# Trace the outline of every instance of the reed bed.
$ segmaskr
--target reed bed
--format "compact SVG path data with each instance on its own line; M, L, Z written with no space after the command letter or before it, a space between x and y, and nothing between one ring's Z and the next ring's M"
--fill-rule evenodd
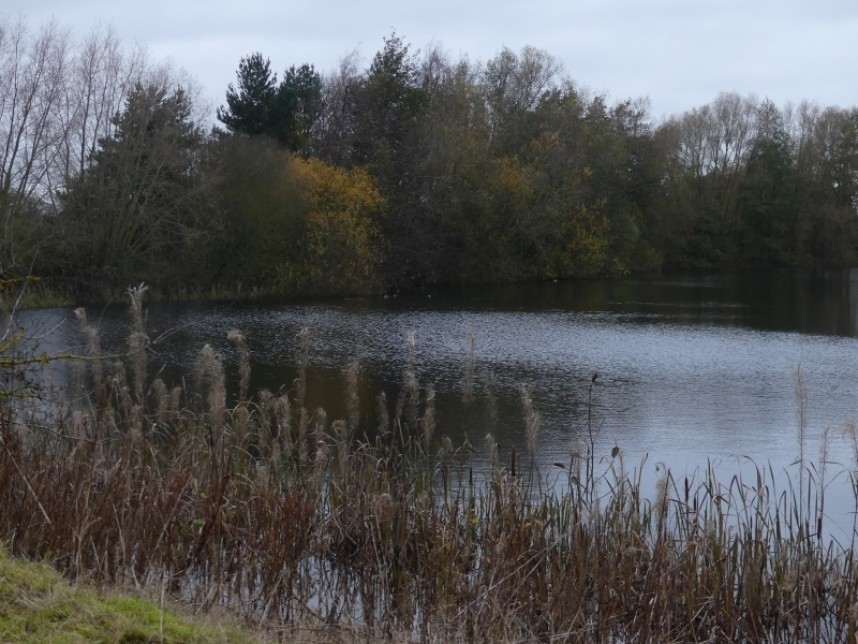
M315 629L329 639L496 642L585 642L856 641L858 586L853 545L823 537L825 478L806 463L799 481L777 487L782 478L763 466L751 476L719 481L712 467L687 478L664 471L655 495L643 495L639 468L627 468L619 449L599 460L588 437L547 475L538 471L533 456L540 422L527 390L522 391L529 453L501 458L490 435L485 442L491 466L479 474L471 468L471 445L454 446L435 425L434 392L420 387L414 368L407 368L397 400L359 401L356 364L344 368L345 419L305 408L309 338L304 331L296 358L300 376L281 391L250 393L246 338L238 331L229 334L240 369L240 392L228 403L221 359L208 347L201 352L193 382L182 389L148 377L142 288L132 292L130 347L123 361L87 361L81 374L86 404L38 400L28 407L19 400L0 400L0 538L11 553L50 562L72 579L110 585L132 585L206 610L226 608L278 634L293 628ZM82 330L97 353L97 337L80 312ZM361 429L372 415L372 436Z

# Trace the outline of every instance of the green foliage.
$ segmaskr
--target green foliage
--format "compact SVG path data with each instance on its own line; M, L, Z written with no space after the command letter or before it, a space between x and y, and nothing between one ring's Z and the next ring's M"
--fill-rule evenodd
M239 132L249 135L274 134L274 102L277 96L277 76L270 68L270 61L263 58L259 52L241 59L237 73L238 88L230 84L226 94L227 108L219 107L217 111L217 118L232 132Z
M761 137L754 145L748 159L745 176L740 184L738 208L741 228L739 241L743 263L759 263L765 265L790 263L794 256L795 245L793 237L797 215L796 193L798 180L785 133L779 132L767 137Z
M216 229L216 239L209 262L213 284L243 285L250 289L256 287L271 288L278 278L280 265L301 253L300 243L304 234L307 205L301 196L300 189L289 168L289 155L271 139L228 137L213 144L213 154L220 171L216 186L217 214L211 223Z
M0 640L12 642L82 642L104 641L127 642L252 642L257 640L251 635L231 626L219 626L177 616L174 611L164 609L149 601L129 596L102 595L89 589L70 587L57 572L47 566L10 557L4 549L0 548Z
M321 112L321 78L312 65L304 64L296 69L293 65L287 70L277 92L276 103L282 122L279 129L280 135L279 140L291 150L308 155L312 149L313 128Z
M190 100L181 88L170 92L158 85L137 85L129 95L123 112L115 117L113 134L102 141L84 173L70 180L61 198L61 214L58 221L64 232L59 269L65 269L73 287L92 292L114 289L142 279L162 288L174 287L194 277L195 260L204 242L201 224L208 211L208 170L203 151L204 136L192 119ZM174 260L182 256L181 264Z
M273 138L290 150L308 153L311 146L311 135L313 126L319 114L321 101L321 79L312 65L305 64L296 69L293 65L287 70L281 83L277 85L277 76L270 68L270 61L257 52L240 60L237 73L238 89L230 84L226 93L227 109L222 106L217 110L217 117L232 133L253 136L263 135Z
M52 252L57 242L56 231L52 225L55 219L53 210L46 204L37 199L13 192L5 193L0 192L0 220L2 227L0 234L0 278L25 276L42 254Z
M113 121L104 118L122 104L125 61L112 49L102 77L81 72L77 94L57 85L50 58L34 54L59 43L57 32L48 29L18 62L47 86L28 88L8 106L44 91L60 98L22 120L11 113L0 125L5 141L20 135L23 145L9 148L0 176L0 276L42 274L51 290L107 297L142 279L164 294L207 291L218 286L293 292L343 292L420 287L440 283L551 278L655 270L663 266L846 265L858 261L858 109L822 108L808 104L780 110L773 103L731 93L656 125L645 100L609 101L576 88L551 55L534 47L503 49L485 64L451 59L441 51L415 52L394 30L364 70L353 55L324 80L310 63L287 68L281 81L260 52L243 58L217 117L227 130L207 139L196 123L188 95L161 85L134 84ZM88 124L52 139L48 124L64 123L63 101ZM73 102L104 84L97 108ZM344 279L336 261L367 261L347 274L358 280ZM311 179L322 175L332 180L329 189ZM378 205L365 199L377 189ZM371 192L348 183L372 185Z
M498 55L487 63L484 76L486 99L491 121L492 145L500 155L516 153L526 148L535 136L539 135L542 123L538 113L545 101L551 99L555 90L560 70L560 64L546 52L527 45L518 54L504 47Z
M270 139L225 138L214 145L222 176L217 186L219 229L210 264L215 270L214 283L236 284L269 292L306 293L365 293L379 290L378 268L382 247L378 218L383 201L366 169L345 170L316 159L304 159L283 150Z
M409 48L395 32L384 39L384 48L375 54L358 97L360 113L353 160L360 164L368 164L383 186L392 185L397 179L397 165L408 137L424 104L424 93L418 84L417 58L409 52Z
M378 182L389 203L384 222L384 234L389 243L385 273L388 284L397 287L412 287L438 282L453 282L465 279L486 280L491 273L507 275L503 249L496 244L490 180L493 165L487 142L487 124L481 89L475 82L476 69L464 63L455 68L450 68L443 59L432 57L412 83L423 88L420 118L412 123L405 145L400 146L395 165L383 172L386 179Z

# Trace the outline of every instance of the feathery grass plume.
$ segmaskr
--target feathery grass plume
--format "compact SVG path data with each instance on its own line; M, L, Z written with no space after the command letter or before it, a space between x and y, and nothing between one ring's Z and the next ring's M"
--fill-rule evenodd
M301 466L305 466L308 462L309 455L308 448L308 440L309 416L305 407L300 407L298 414L299 414L297 431L298 453L298 461Z
M235 440L237 445L243 447L247 446L248 440L252 440L253 427L251 421L251 414L247 404L239 403L232 412L232 419L234 424L235 434Z
M145 330L145 315L143 309L143 298L148 288L142 283L135 287L128 287L127 292L130 301L129 306L131 317L131 326L128 341L129 353L132 368L134 396L138 404L143 404L147 370L147 356L146 351L149 340Z
M130 302L131 326L132 330L141 332L145 332L145 314L143 308L143 298L145 294L149 289L144 283L138 284L140 285L128 287L126 292L129 296Z
M88 322L86 311L82 306L74 310L74 313L79 322L81 330L86 340L88 353L94 359L90 361L92 372L92 377L95 393L95 403L99 410L107 405L105 386L105 381L101 359L101 353L100 338L97 329Z
M116 399L121 417L127 419L131 418L133 402L131 396L127 380L125 368L121 361L113 362L112 375L109 379L113 397Z
M284 395L276 396L267 389L261 389L257 395L260 414L259 429L259 444L263 457L267 454L272 466L271 469L274 474L278 473L283 451L291 451L291 439L289 425L289 415L290 411L288 397Z
M286 451L291 451L293 443L291 419L291 405L287 394L284 393L275 397L272 402L276 421L276 430L274 437L276 445Z
M350 431L355 432L358 428L360 420L359 392L358 385L359 364L357 360L353 360L349 364L345 371L346 391L345 390L346 402L346 420Z
M526 434L526 446L529 454L532 458L535 457L537 443L541 419L539 414L535 409L529 389L525 385L521 385L520 390L520 394L524 415Z
M668 509L669 472L664 463L656 463L656 472L662 472L656 482L656 493L653 507L655 518L657 522L657 530L660 535L665 527L664 522L667 516Z
M315 444L326 442L327 436L327 412L322 408L318 408L314 414L313 433L312 439Z
M273 410L273 403L274 395L268 388L261 388L256 394L259 408L265 417Z
M394 418L394 423L400 434L399 439L404 445L418 432L419 406L419 384L416 372L416 333L412 331L407 334L406 339L407 360L403 375L403 384L398 396Z
M385 392L381 392L376 399L378 425L377 430L379 437L383 440L387 438L391 430L389 414L386 395ZM856 451L856 462L858 462L858 451Z
M239 401L244 402L248 401L248 396L250 385L251 371L250 352L245 335L239 330L233 329L228 332L227 337L228 341L234 344L238 352L239 380Z
M858 425L854 422L847 422L843 424L843 434L849 441L852 452L852 464L853 468L858 468Z
M271 479L269 467L264 463L262 464L258 464L255 469L255 477L254 481L258 494L263 498L269 496L271 485Z
M310 329L304 326L297 335L296 360L298 374L295 383L295 404L298 409L303 408L305 404L307 381L307 370L309 362L310 340Z
M440 455L442 459L446 458L455 454L456 451L453 445L452 440L449 436L445 434L441 439L441 446Z
M132 406L131 429L132 445L140 449L143 445L144 427L144 416L145 412L143 404L135 403Z
M807 395L802 368L800 364L795 369L795 392L797 403L797 430L799 454L798 458L799 468L799 489L804 490L804 478L806 463L805 459L807 419L806 420L807 402Z
M219 441L222 437L221 432L224 426L226 407L226 390L224 380L223 366L220 357L209 344L205 344L196 359L194 372L199 394L207 400L209 421L214 435Z
M500 464L498 444L491 433L487 433L485 436L485 442L489 459L493 472L497 470Z
M819 468L819 478L816 513L817 519L817 536L821 545L823 537L823 520L825 516L825 496L828 485L827 476L829 461L830 435L830 428L826 428L823 434L820 445Z
M233 344L238 352L238 403L233 414L235 422L236 438L237 445L245 445L252 432L250 424L250 412L248 408L250 385L250 350L247 345L247 340L242 332L237 329L231 329L226 335L226 339Z
M159 376L153 382L151 387L152 393L155 399L156 407L156 421L162 428L166 426L168 418L168 414L170 402L166 384Z
M346 422L342 420L335 420L331 426L331 432L337 451L337 467L341 473L347 470L351 439L350 432Z
M398 398L396 412L395 420L399 428L405 434L400 438L412 437L418 430L419 396L419 383L415 372L413 368L407 368L403 375L403 385Z
M171 420L175 421L179 417L183 390L181 386L175 385L171 391L169 398L169 412Z
M323 484L330 460L329 447L327 443L323 440L318 440L315 446L312 475L311 488L314 492L321 490Z
M472 402L474 397L475 365L475 354L476 336L472 330L468 337L468 350L465 365L463 379L463 394L462 396L463 402L468 403Z
M428 456L436 428L435 421L435 399L436 395L433 387L429 386L426 394L425 407L421 422L423 430L423 436L424 448Z
M74 429L73 434L80 442L88 439L89 416L80 411L75 411L73 415L73 425Z

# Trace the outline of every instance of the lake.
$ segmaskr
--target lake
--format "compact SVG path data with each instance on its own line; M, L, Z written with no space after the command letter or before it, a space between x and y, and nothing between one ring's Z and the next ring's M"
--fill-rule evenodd
M680 272L658 276L434 290L417 295L304 303L158 303L148 306L148 329L151 337L150 374L160 370L168 382L189 376L197 353L207 342L223 355L231 383L238 382L235 351L225 337L232 328L244 331L252 351L253 389L290 387L296 375L297 332L310 329L308 408L325 407L329 419L345 416L343 369L353 360L359 361L361 412L368 432L372 430L376 396L382 391L393 406L407 366L413 362L421 386L435 389L439 436L448 435L456 445L467 439L474 445L477 464L485 459L484 436L492 432L505 459L512 446L526 450L521 388L526 386L542 419L537 458L543 472L551 474L555 462L568 463L573 442L594 433L597 456L606 467L613 447L620 447L627 467L642 466L646 481L653 481L660 463L679 475L713 463L726 476L753 463L782 472L799 458L799 426L804 426L806 457L821 466L822 445L826 444L831 484L828 502L833 521L851 532L853 506L846 472L856 468L855 444L843 427L858 416L858 269L816 271L787 269L728 272ZM42 342L47 351L82 347L82 338L70 308L29 311L20 318L29 327L52 331ZM104 350L123 349L127 323L124 306L89 309L89 319L100 328ZM473 386L473 400L463 400L466 387Z

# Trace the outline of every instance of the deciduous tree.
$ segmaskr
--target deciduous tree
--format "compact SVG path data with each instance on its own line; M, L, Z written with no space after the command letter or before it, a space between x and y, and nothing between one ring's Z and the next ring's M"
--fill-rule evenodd
M294 275L300 290L315 293L363 293L378 292L381 284L379 270L382 257L382 243L379 213L384 201L369 173L363 167L346 170L316 160L291 157L291 169L300 187L302 198L308 207L304 234L301 241L302 253Z
M40 225L41 202L49 195L51 173L59 154L66 132L58 116L66 90L65 77L69 67L70 45L68 35L54 23L48 23L35 34L31 34L26 23L21 20L13 23L0 20L0 278L5 273L27 270L28 264L32 262L34 249L25 245L23 233Z

